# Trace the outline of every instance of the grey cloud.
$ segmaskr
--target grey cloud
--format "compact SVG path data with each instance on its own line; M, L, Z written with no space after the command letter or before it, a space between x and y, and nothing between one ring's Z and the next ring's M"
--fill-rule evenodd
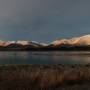
M49 42L55 39L60 38L69 38L73 36L79 36L85 34L89 34L90 32L90 0L0 0L0 39L11 40L26 39L30 40L30 39L38 41Z

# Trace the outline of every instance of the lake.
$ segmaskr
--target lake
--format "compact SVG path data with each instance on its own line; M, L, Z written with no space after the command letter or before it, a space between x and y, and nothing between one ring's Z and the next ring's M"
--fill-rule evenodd
M39 51L35 52L36 51L32 52L26 52L28 51L23 52L19 51L20 52L0 52L0 64L90 64L90 52L79 52L81 51L77 52L71 52L57 51L53 51L45 52L47 51L43 52L45 51L41 52L42 51L38 52Z

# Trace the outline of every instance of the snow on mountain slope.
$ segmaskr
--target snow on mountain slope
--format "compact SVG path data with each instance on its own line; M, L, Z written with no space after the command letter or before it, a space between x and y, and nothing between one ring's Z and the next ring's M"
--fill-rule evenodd
M47 45L43 43L39 43L35 41L0 41L0 46L7 46L13 44L14 45L18 44L16 45L20 45L27 46L25 45L36 47L45 46Z
M87 35L79 37L75 37L70 39L66 39L56 40L54 41L50 44L41 43L34 41L0 41L0 46L7 46L12 44L14 45L18 44L17 45L19 44L20 45L26 46L39 47L46 47L44 46L48 47L50 45L56 46L59 45L64 45L62 44L67 45L90 45L90 34L88 35Z
M63 39L54 41L50 44L57 45L65 44L76 45L90 45L90 35L84 35L86 36L77 37L69 39Z

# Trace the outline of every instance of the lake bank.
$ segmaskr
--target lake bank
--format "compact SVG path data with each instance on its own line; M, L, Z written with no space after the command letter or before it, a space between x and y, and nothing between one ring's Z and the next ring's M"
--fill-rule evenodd
M1 90L5 90L9 89L10 90L73 90L71 89L76 90L80 90L80 89L82 90L86 88L86 89L89 88L90 90L90 65L65 65L59 64L61 65L0 65L0 88Z

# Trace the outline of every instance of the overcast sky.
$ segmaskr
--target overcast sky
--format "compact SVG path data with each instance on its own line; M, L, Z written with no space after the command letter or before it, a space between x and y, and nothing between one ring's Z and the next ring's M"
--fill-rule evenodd
M56 39L63 38L70 38L76 36L81 36L90 33L90 0L0 0L0 39L3 40L33 40L43 42L48 42L52 41Z

